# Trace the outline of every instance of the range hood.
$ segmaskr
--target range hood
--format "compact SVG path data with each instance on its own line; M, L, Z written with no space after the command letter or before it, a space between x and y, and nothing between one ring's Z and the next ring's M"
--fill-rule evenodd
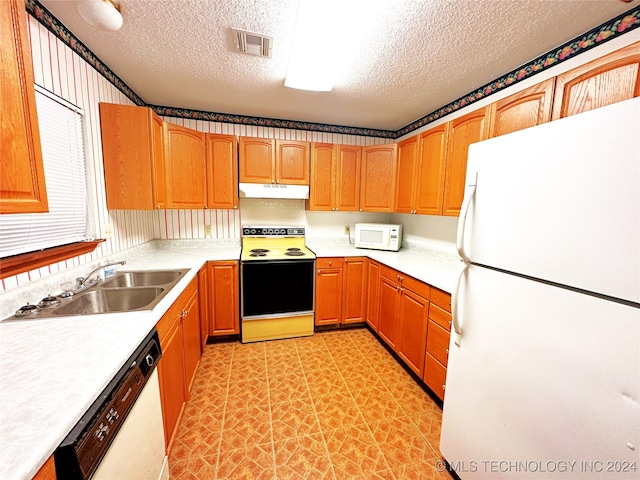
M286 199L309 199L309 185L295 185L273 184L239 183L239 198L263 198Z

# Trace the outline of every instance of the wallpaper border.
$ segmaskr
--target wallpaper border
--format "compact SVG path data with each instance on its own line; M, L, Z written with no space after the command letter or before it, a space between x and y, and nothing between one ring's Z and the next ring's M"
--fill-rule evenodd
M308 122L229 114L147 104L121 79L37 0L26 0L26 10L44 26L101 74L133 102L137 105L150 107L159 115L173 117L262 127L281 128L319 132L395 139L408 134L445 116L489 96L608 41L640 27L640 6L635 7L576 38L550 51L438 109L416 120L397 130L383 130Z

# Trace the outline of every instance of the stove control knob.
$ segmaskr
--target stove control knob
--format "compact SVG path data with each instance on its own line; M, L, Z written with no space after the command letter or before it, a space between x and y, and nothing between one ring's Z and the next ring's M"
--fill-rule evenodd
M273 229L268 229L267 232L269 234L273 234Z
M256 229L251 229L250 232L251 234L255 234L256 233Z

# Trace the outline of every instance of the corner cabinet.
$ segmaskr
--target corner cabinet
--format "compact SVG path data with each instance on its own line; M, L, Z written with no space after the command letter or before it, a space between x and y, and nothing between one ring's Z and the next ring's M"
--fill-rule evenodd
M205 134L189 128L165 122L163 128L167 185L167 208L176 209L202 209L206 207L207 201L206 166L206 153Z
M207 190L207 208L214 209L237 209L239 205L238 190L237 138L231 135L205 134L206 152Z
M371 212L393 212L395 199L395 180L396 164L397 144L385 144L362 147L361 185L360 186L360 211Z
M48 207L43 162L35 100L34 80L27 29L27 16L23 0L5 0L0 3L0 18L2 27L0 31L2 73L0 77L1 106L0 110L2 161L0 172L0 214L19 213L40 213L48 211Z
M166 208L166 188L163 134L163 121L150 108L106 103L99 103L107 209L147 210Z

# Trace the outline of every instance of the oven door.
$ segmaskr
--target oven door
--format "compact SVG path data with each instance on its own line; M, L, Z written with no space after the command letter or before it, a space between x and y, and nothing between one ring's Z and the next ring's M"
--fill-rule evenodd
M241 290L242 304L241 315L243 321L254 318L279 317L313 313L314 301L315 260L255 260L242 262L241 281Z

